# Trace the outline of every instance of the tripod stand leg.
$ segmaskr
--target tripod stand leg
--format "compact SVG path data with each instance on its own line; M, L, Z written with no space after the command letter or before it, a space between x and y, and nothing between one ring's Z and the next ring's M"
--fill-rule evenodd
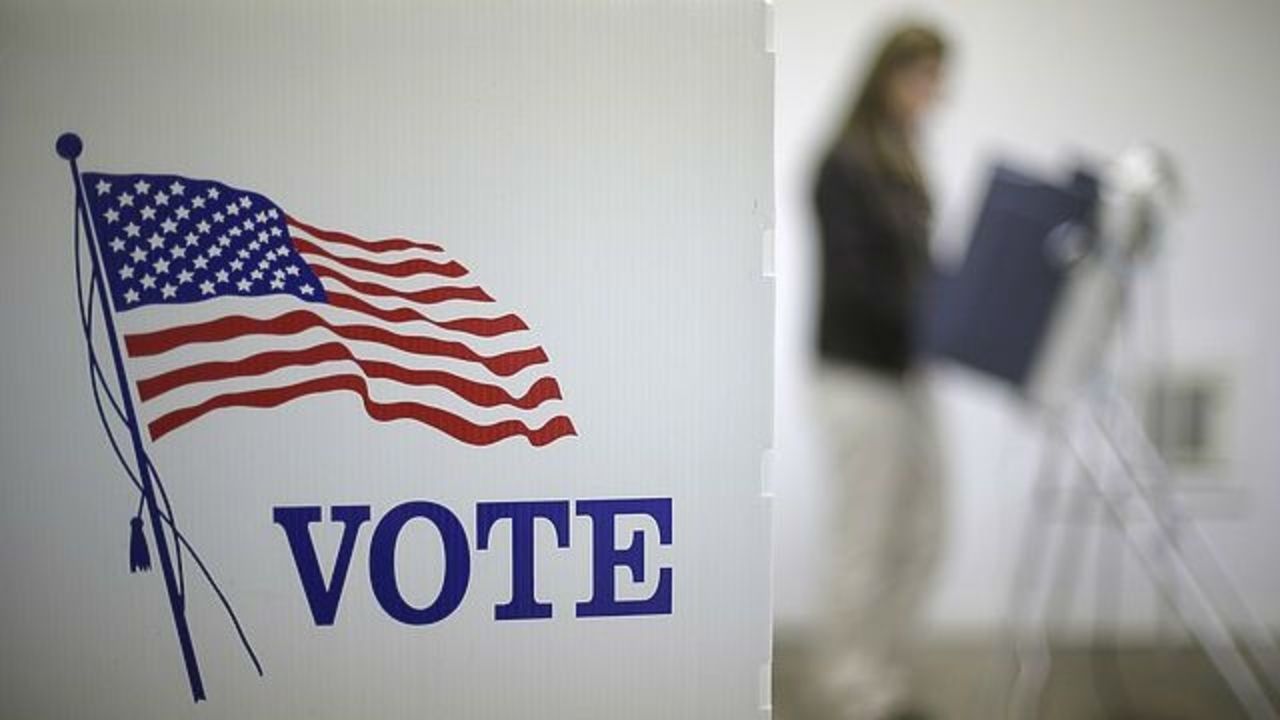
M1132 466L1105 430L1099 427L1116 455L1122 458L1123 478L1138 491L1132 494L1136 505L1153 516L1158 541L1164 544L1159 555L1126 523L1122 510L1103 485L1100 475L1068 437L1067 445L1079 463L1085 476L1102 498L1109 513L1125 530L1124 535L1155 585L1157 590L1174 608L1205 651L1249 716L1256 720L1278 717L1257 678L1234 642L1225 623L1179 549L1170 549L1164 527L1132 470ZM1161 555L1168 557L1175 570L1176 578L1165 578L1158 572ZM1189 592L1177 592L1179 577ZM1198 617L1197 608L1202 612L1203 618Z
M1059 492L1067 494L1064 509L1059 519L1059 538L1055 555L1048 563L1051 569L1046 592L1043 597L1040 623L1042 636L1048 641L1048 630L1054 620L1068 617L1084 558L1083 544L1073 538L1076 529L1074 525L1087 509L1091 494L1085 487L1076 487L1069 475L1066 484ZM1046 671L1036 694L1033 717L1040 717L1043 713L1043 691L1049 675ZM1045 651L1052 666L1052 650L1046 645Z
M1008 616L1008 631L1012 641L1016 666L1006 705L1006 717L1011 720L1033 717L1051 666L1051 658L1043 628L1032 617L1043 578L1052 563L1048 561L1052 537L1052 519L1057 507L1060 493L1055 485L1063 448L1047 431L1042 442L1036 478L1032 486L1032 506L1029 510L1020 536L1021 540L1012 583Z
M1228 599L1236 616L1244 618L1248 622L1249 630L1245 637L1245 643L1275 688L1280 689L1280 650L1273 637L1271 630L1241 594L1211 546L1193 524L1184 521L1185 515L1175 496L1154 497L1148 489L1145 494L1155 516L1162 521L1162 532L1168 550L1173 554L1182 556L1184 562L1190 563L1185 554L1186 540L1194 541L1207 559L1198 568L1205 584L1215 588ZM1122 399L1116 402L1117 413L1135 439L1147 467L1163 486L1169 486L1171 474L1159 452L1150 441L1133 411ZM1104 436L1108 437L1122 461L1127 461L1136 485L1142 490L1147 490L1139 480L1140 472L1136 462L1127 459L1107 427L1095 418ZM1165 509L1159 503L1163 498ZM1174 535L1175 527L1181 532ZM1203 578L1206 571L1211 577Z
M1044 689L1052 667L1052 654L1049 648L1046 627L1051 618L1064 617L1069 611L1084 557L1083 543L1073 542L1073 523L1084 515L1095 493L1075 475L1082 471L1071 460L1064 437L1063 417L1053 416L1045 424L1040 467L1034 488L1035 502L1028 516L1015 572L1010 615L1017 666L1006 709L1008 718L1033 718L1041 715ZM1053 543L1054 525L1057 529L1057 543ZM1063 482L1055 484L1066 471ZM1042 577L1047 581L1042 590Z

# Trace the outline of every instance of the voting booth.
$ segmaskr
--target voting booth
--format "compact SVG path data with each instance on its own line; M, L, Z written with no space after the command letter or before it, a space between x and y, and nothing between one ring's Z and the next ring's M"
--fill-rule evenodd
M702 3L5 3L0 6L0 289L0 398L0 717L750 718L767 712L769 633L768 508L761 467L771 441L772 278L771 61L764 2Z

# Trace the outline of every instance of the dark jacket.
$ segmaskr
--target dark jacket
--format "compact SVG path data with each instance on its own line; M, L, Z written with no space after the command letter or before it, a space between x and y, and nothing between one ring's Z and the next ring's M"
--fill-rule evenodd
M914 336L917 298L929 269L928 237L929 201L923 191L906 182L875 171L867 148L839 146L825 157L818 174L814 197L821 238L821 288L818 331L818 354L825 360L851 363L894 375L902 375L915 361Z

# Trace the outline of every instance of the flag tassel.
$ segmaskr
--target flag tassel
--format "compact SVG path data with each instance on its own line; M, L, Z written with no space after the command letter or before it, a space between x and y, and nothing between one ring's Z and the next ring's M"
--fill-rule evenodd
M143 530L143 521L140 515L131 519L130 550L130 572L148 571L151 566L150 554Z

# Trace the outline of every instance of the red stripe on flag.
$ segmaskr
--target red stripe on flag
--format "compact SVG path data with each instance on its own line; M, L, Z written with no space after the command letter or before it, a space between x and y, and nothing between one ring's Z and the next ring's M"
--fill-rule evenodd
M287 224L305 231L313 236L330 242L341 243L376 253L401 250L418 249L431 252L439 252L444 249L437 244L418 242L402 238L390 238L378 240L368 240L338 231L322 229L306 223L286 214L285 219Z
M427 337L400 335L381 328L365 325L340 325L332 323L309 310L297 310L266 320L240 316L228 316L205 322L124 336L128 355L135 357L153 356L192 343L223 341L248 335L293 335L312 328L325 328L339 336L350 340L374 342L419 355L448 357L478 363L499 376L510 376L532 365L547 362L547 356L540 346L487 356L481 355L462 343Z
M300 350L263 352L240 360L207 362L184 367L138 381L139 397L145 402L172 390L195 383L263 375L282 368L310 366L329 361L348 360L355 362L368 377L393 380L408 385L442 387L474 405L482 407L511 406L529 411L548 401L562 399L558 383L554 378L545 376L536 381L521 397L515 397L502 387L473 381L444 371L410 369L391 363L358 358L342 343L331 342Z
M295 248L301 253L318 255L351 268L400 278L426 274L455 278L466 275L468 271L461 264L451 260L444 263L418 258L391 263L379 263L367 259L340 256L330 252L302 238L291 236Z
M411 402L381 403L370 398L366 381L357 375L336 375L311 380L283 387L222 395L193 406L168 413L147 424L153 441L186 424L212 411L232 407L271 408L307 395L338 391L350 391L361 397L367 414L373 419L384 422L402 419L414 420L440 430L460 441L474 445L488 445L510 437L524 436L531 445L542 446L568 435L577 435L570 419L562 414L554 417L535 430L519 420L505 420L489 425L480 425L442 409Z
M402 291L375 283L356 280L334 269L321 265L311 265L312 271L319 277L327 277L339 280L354 290L372 296L399 298L423 304L435 304L453 300L465 300L477 302L493 302L493 298L478 286L444 286L415 291Z
M418 321L424 321L438 327L483 337L494 337L508 333L529 329L517 315L509 314L494 318L466 318L444 321L438 321L410 308L387 309L372 305L355 296L327 290L326 295L330 305L367 314L380 319L398 323Z

